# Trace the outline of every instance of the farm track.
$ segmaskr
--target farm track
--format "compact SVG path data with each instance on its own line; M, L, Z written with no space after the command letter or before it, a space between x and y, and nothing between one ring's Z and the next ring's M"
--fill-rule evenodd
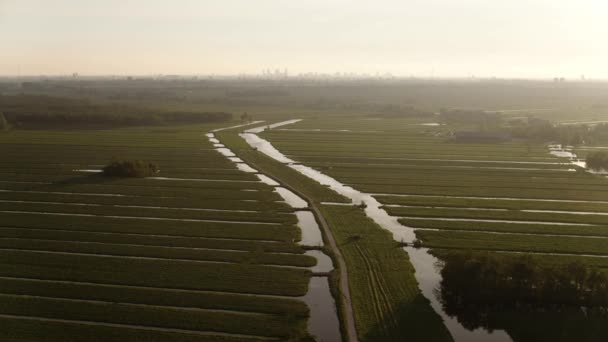
M383 279L376 270L376 268L371 265L371 260L364 249L357 245L356 248L364 263L367 271L370 276L368 279L368 287L374 298L372 301L376 314L379 319L380 325L386 336L389 336L392 328L397 326L398 322L392 314L392 310L388 304L390 301L390 297L385 288Z

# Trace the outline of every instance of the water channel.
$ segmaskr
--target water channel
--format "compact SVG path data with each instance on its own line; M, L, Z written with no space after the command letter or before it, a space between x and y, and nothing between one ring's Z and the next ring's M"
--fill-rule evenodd
M308 292L299 298L306 303L310 310L310 316L308 322L308 332L320 341L327 342L338 342L342 340L335 301L331 294L328 277L324 276L312 276L309 281ZM321 231L312 212L308 209L308 203L303 199L291 191L283 187L275 180L265 175L260 173L235 155L230 149L223 146L215 149L220 153L236 164L238 169L245 172L254 173L261 182L273 187L282 199L291 207L296 210L297 224L301 231L302 237L298 244L308 247L320 247L324 245ZM310 269L314 273L327 273L333 270L333 264L331 258L319 250L309 250L305 254L316 258L317 264ZM212 143L217 139L213 133L205 134ZM271 128L276 126L270 124Z

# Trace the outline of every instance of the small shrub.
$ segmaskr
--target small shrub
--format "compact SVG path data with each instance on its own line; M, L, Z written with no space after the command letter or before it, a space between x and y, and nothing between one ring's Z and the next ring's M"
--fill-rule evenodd
M157 164L136 160L134 161L113 161L109 164L103 168L103 175L110 177L130 177L141 178L156 175L159 171Z

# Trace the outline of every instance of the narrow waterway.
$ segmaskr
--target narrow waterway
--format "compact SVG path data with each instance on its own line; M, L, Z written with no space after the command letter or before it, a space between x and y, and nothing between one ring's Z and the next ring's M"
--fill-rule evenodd
M259 137L257 133L263 132L266 128L260 128L247 130L241 135L250 146L312 179L328 187L351 200L352 204L364 206L366 215L379 225L391 232L395 241L412 243L416 238L413 228L405 226L398 222L398 218L391 216L382 208L382 204L375 199L371 194L364 193L342 183L337 180L310 167L301 164L287 157L279 151L268 141ZM423 294L431 301L433 309L443 318L449 330L456 342L482 342L508 342L513 341L506 332L501 330L488 331L483 329L468 330L454 318L449 317L444 311L436 296L435 290L439 288L441 277L437 267L438 259L433 256L426 250L418 251L407 247L403 249L410 255L410 259L416 271L416 278ZM294 123L301 120L290 120L271 125L274 127L278 127Z
M307 294L299 298L306 303L310 310L310 316L308 320L308 332L319 341L328 342L340 342L342 339L335 301L331 293L328 278L324 276L314 276L310 278ZM324 246L321 230L312 212L308 209L308 203L303 199L291 191L281 186L277 181L259 172L239 158L229 149L223 146L215 149L236 164L237 168L244 172L254 173L260 181L272 187L290 207L297 210L295 214L298 220L297 224L301 231L302 236L298 244L307 247L320 247ZM331 258L319 250L310 250L304 253L316 258L317 264L309 269L315 273L327 273L333 271L333 264ZM281 125L274 124L261 128L255 128L251 131L262 131L268 127L273 128ZM213 133L207 133L207 138L212 142L217 139ZM292 123L300 120L291 120Z
M436 293L438 286L442 279L439 270L438 259L431 255L426 248L419 248L405 247L411 261L415 268L415 276L419 283L420 290L425 297L429 299L432 307L442 318L446 326L452 335L455 341L472 342L508 342L513 341L505 331L500 330L496 330L491 333L482 329L470 330L466 328L456 320L457 319L446 314L443 310L442 304L437 297Z

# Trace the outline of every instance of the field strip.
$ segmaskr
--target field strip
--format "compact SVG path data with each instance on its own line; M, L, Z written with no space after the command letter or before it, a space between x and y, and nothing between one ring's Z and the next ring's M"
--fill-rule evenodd
M331 159L352 159L375 160L393 160L416 161L429 161L452 162L480 163L507 164L522 164L545 165L562 165L567 166L571 163L555 162L537 162L525 161L491 160L463 159L451 159L429 158L410 158L388 157L366 157L340 156L336 156ZM326 156L320 155L307 155L306 158L311 157L315 157L326 158ZM285 154L288 156L293 156L290 154ZM372 164L366 164L364 165L374 165Z
M546 185L542 186L538 186L532 185L528 186L520 184L509 186L478 184L467 182L463 182L460 184L455 185L441 184L417 184L414 182L410 183L405 183L394 185L395 187L418 188L422 185L429 189L436 190L467 190L476 187L483 187L484 189L495 190L518 190L522 191L526 190L547 191L571 191L573 188L559 188L561 187L548 188ZM385 187L391 185L383 182L375 183L364 181L354 181L346 181L342 184L353 186L375 187ZM592 192L601 193L599 194L605 193L606 189L596 189L591 190L587 189L587 191Z
M209 331L203 331L169 328L164 328L148 326L99 322L91 321L73 320L49 318L42 317L14 315L0 314L0 318L25 320L56 323L76 324L94 326L101 326L115 328L125 328L141 330L164 332L170 332L201 336L221 336L239 338L250 338L253 340L280 340L277 338L268 337L253 335L248 335L228 333Z
M0 210L0 213L6 213L31 214L38 215L61 216L86 217L99 217L119 219L134 220L144 220L167 221L190 222L199 222L222 223L245 224L277 225L281 225L281 223L267 222L245 221L214 220L190 219L161 218L159 217L142 217L128 216L106 215L84 214L60 213L41 212L21 211L4 211Z
M54 184L51 182L47 182L29 181L14 181L0 180L0 183L20 184L34 184L47 185Z
M260 213L263 211L247 210L216 209L204 208L194 208L174 207L152 206L126 205L109 204L87 203L64 202L46 201L36 201L14 200L1 200L0 198L0 203L20 203L43 204L61 205L78 206L110 207L123 208L136 208L149 209L172 210L198 211L221 212L228 212L251 213Z
M171 246L164 245L144 244L125 243L115 242L103 242L89 241L73 240L51 239L32 238L10 237L4 237L0 236L0 240L13 240L30 241L47 242L68 243L72 243L82 245L88 245L95 246L93 245L106 246L118 246L145 247L155 248L163 250L174 250L197 251L222 251L246 254L252 252L252 250L240 249L217 248L195 247ZM264 254L271 255L304 255L304 253L293 253L271 252L264 252Z
M282 241L274 240L249 239L241 238L233 238L211 237L198 236L180 235L147 234L145 233L131 233L111 232L92 230L77 230L59 229L44 227L38 227L34 228L30 227L24 227L12 226L8 227L4 226L0 226L0 229L5 228L14 229L35 230L79 233L88 233L98 235L121 235L141 237L149 237L172 238L182 238L198 240L209 240L232 241L255 242L280 243Z
M89 193L67 192L41 191L25 190L16 190L0 189L0 192L23 193L51 194L68 195L77 195L90 196L113 197L146 197L146 196L130 195L119 194L109 193ZM156 197L159 198L172 198L170 197ZM149 197L155 197L153 196L148 196Z
M435 206L419 205L421 206L415 205L410 205L390 204L386 204L382 206L384 207L395 208L411 208L418 209L416 208L433 209L456 209L460 210L489 211L502 211L500 212L510 211L510 209L487 208L465 207L459 207L455 206L453 207ZM0 202L2 202L1 199Z
M511 223L526 224L553 225L583 226L593 227L591 226L597 226L593 224L579 223L551 222L545 221L523 221L511 220L489 219L458 218L442 217L437 217L415 216L399 216L398 219L426 220L451 221L460 221L483 222Z
M608 215L608 213L606 212L596 212L576 211L572 211L552 210L537 210L523 209L519 211L525 212L536 213L556 213L563 214L584 215Z
M469 199L494 200L524 201L549 202L572 203L591 203L608 204L608 201L569 200L551 199L525 198L503 197L486 197L464 196L440 195L429 195L407 194L376 193L369 194L373 196L394 197L414 197L437 198L446 198Z
M259 183L259 181L251 180L237 180L219 179L187 178L183 178L161 177L145 177L144 179L158 180L163 181L161 180L176 181L185 181L206 182L218 182L239 183Z
M548 256L566 256L583 257L604 258L608 258L608 254L589 254L579 253L581 254L574 253L570 253L548 252L527 251L510 250L488 249L482 249L476 248L474 249L479 250L490 251L499 253L518 254L532 254ZM440 247L439 249L461 249L459 248L452 248Z
M351 158L355 159L366 158L411 158L410 156L418 157L418 158L414 158L421 161L432 160L447 160L442 158L427 158L419 157L419 155L424 156L429 155L425 152L421 152L417 153L413 151L404 157L369 157L365 154L359 155L343 156L343 151L325 151L329 153L323 155L317 154L308 154L309 150L301 150L297 152L308 153L300 156L303 158L325 158L329 157L334 158ZM533 157L529 163L545 163L544 160L548 161L555 161L556 157ZM451 158L456 157L471 157L471 155L463 154L434 154L434 156L440 157L442 156ZM475 155L475 157L482 158L494 158L494 155ZM517 160L505 160L506 163L520 161L518 157ZM476 161L483 161L483 159L472 159ZM287 151L287 155L294 155L288 152ZM332 153L339 154L334 156ZM397 166L401 164L393 164ZM538 160L542 160L544 161L536 161ZM568 164L564 163L562 164L566 165Z
M101 246L120 246L143 247L157 248L163 250L174 250L197 251L222 251L240 253L247 253L251 251L247 250L229 249L215 248L193 247L186 247L174 246L145 244L123 243L114 243L89 241L73 240L46 239L34 238L24 238L4 237L0 237L0 240L11 240L30 241L47 242L70 243L76 243L80 245ZM267 253L270 254L283 254L294 255L289 253ZM31 250L28 248L23 248L26 250Z
M172 258L154 257L142 256L120 255L96 253L68 252L53 251L37 249L26 249L8 248L0 247L0 251L19 252L30 252L36 254L68 255L86 256L113 259L147 260L168 261L174 261L187 263L206 264L234 264L241 265L242 262L227 261L203 260L194 259ZM309 269L311 268L307 266L299 266L268 264L256 264L254 265L265 267L285 269L292 269L296 270Z
M579 238L602 239L608 239L608 236L586 235L563 234L547 233L549 234L539 233L511 232L498 231L481 229L462 229L442 228L438 227L438 228L412 227L416 230L431 231L439 231L462 232L475 232L491 234L498 235L525 235L529 236L550 237L566 237Z
M13 297L37 299L46 299L57 300L74 303L87 303L92 304L115 305L120 305L130 307L134 309L141 308L162 308L180 310L184 311L199 312L222 313L235 314L253 316L273 316L273 314L232 310L220 309L210 309L195 307L188 307L164 305L145 304L137 303L120 302L85 299L78 299L59 297L32 295L5 293L0 290L0 298L9 296Z
M366 163L365 166L406 166L407 168L434 169L472 169L476 170L480 169L487 170L506 170L529 171L540 171L563 172L576 172L576 170L571 168L567 169L536 168L497 167L483 166L465 166L451 165L453 166L445 165L428 165L406 164L396 164ZM362 165L359 163L340 163L340 165Z
M222 291L202 290L196 290L173 288L159 287L147 286L127 285L107 283L100 283L81 281L74 281L62 280L46 279L19 277L13 277L0 275L0 279L15 280L24 280L41 283L48 283L72 285L79 285L96 286L117 289L151 290L171 292L177 292L187 294L212 294L236 296L251 297L282 299L293 299L298 297L276 295L235 292Z

